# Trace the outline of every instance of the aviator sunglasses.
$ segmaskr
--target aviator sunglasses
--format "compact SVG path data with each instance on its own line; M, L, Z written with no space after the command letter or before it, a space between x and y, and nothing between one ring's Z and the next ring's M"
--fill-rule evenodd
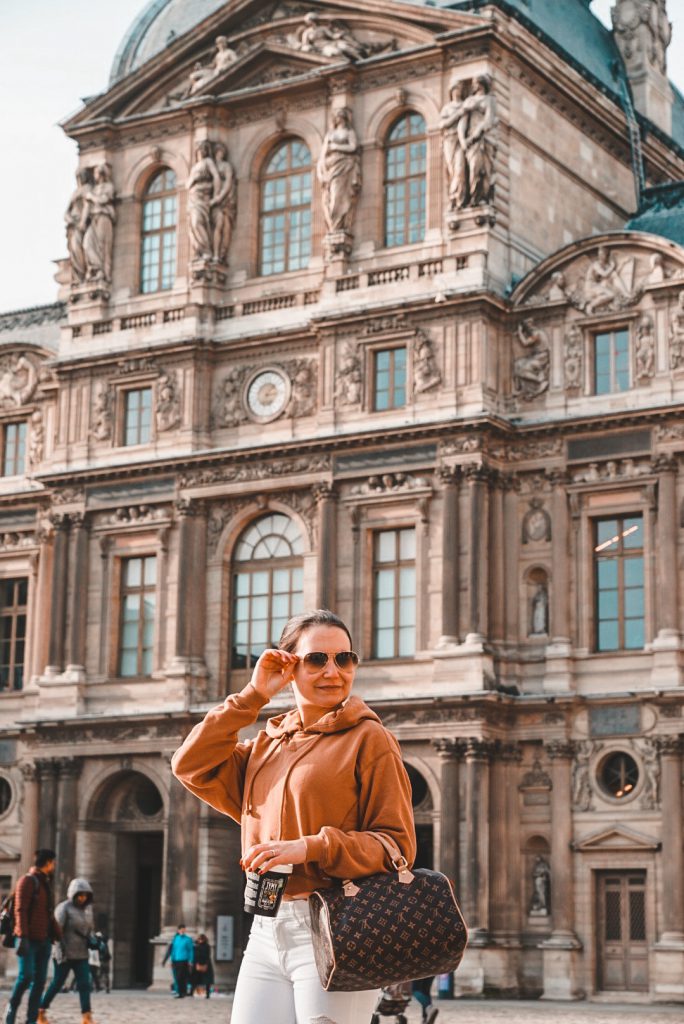
M323 669L327 664L331 656L339 670L348 670L352 667L356 667L359 662L359 656L353 651L341 651L334 655L330 655L325 652L310 652L300 657L301 662L311 668L318 669Z

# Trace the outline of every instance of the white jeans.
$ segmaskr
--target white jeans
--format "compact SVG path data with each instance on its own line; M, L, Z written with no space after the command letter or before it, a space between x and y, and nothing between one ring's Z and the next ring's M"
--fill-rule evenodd
M379 994L377 990L358 992L326 992L320 984L314 960L308 902L304 900L283 901L275 919L255 916L239 974L231 1017L231 1024L369 1024Z

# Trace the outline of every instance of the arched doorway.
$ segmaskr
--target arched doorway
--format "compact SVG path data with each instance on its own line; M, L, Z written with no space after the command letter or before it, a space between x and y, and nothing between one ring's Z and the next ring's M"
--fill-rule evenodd
M113 957L112 984L116 987L146 987L152 983L153 948L149 941L160 932L161 913L162 874L164 855L164 802L158 787L146 774L132 770L124 770L110 777L102 784L91 802L86 823L86 860L92 864L90 875L95 893L94 905L96 925L111 938Z
M428 783L422 774L413 766L404 762L412 788L412 803L416 830L417 848L415 867L433 870L434 866L434 850L433 805Z

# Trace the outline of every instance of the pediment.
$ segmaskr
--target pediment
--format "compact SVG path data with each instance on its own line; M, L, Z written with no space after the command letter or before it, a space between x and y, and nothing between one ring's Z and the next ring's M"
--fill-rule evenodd
M511 297L515 307L571 306L588 316L618 312L636 306L647 291L684 279L684 248L660 236L631 231L620 231L591 237L570 244L542 261L517 285Z
M265 4L249 0L223 6L113 86L108 92L87 102L85 108L63 123L66 132L77 132L80 126L102 116L120 117L178 107L201 96L227 94L260 82L265 74L268 80L292 77L325 65L359 64L368 59L430 43L442 32L481 25L482 16L402 3L370 0L361 8L348 1L307 3L290 0ZM257 68L253 62L265 59L265 53L270 55L272 69ZM250 77L246 82L239 72L248 68Z
M590 834L581 840L573 844L576 851L581 852L594 852L609 853L629 851L654 852L660 849L660 842L652 837L617 824Z

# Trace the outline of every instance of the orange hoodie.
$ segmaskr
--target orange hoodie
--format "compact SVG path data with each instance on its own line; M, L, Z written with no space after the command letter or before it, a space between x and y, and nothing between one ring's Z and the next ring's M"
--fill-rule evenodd
M359 697L351 696L341 705L304 730L297 709L269 720L253 740L238 742L238 730L255 722L266 701L249 683L239 694L231 695L196 725L172 758L172 770L178 780L199 798L242 824L242 852L255 843L306 838L308 861L296 866L287 887L287 898L306 898L314 889L329 887L334 879L358 878L393 869L382 844L368 832L378 830L390 838L412 865L416 850L410 784L396 739L384 727L376 714Z

